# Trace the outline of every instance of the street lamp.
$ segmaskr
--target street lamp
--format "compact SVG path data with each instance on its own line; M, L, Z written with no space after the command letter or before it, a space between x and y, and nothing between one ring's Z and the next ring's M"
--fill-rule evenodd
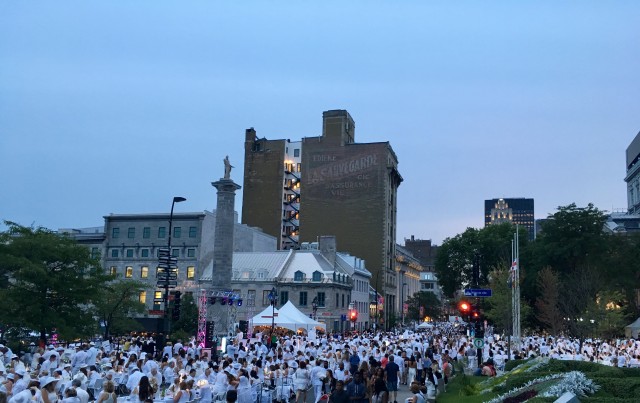
M407 283L403 283L402 285L401 296L402 301L401 301L402 319L402 326L404 326L405 314L404 306L405 302L404 295L404 287L407 286Z
M272 324L269 345L270 350L273 346L273 336L275 324L275 307L277 299L277 291L275 287L273 287L268 295L268 299L269 299L272 306Z
M312 303L313 317L315 321L317 318L318 299L317 297L317 296L313 299Z
M164 314L163 319L164 323L163 325L165 341L168 336L170 328L169 324L168 311L169 289L170 280L169 279L170 275L173 270L171 263L168 268L164 269L165 273L164 278ZM172 229L173 213L175 204L181 202L186 201L186 198L178 196L174 196L172 202L169 219L169 231L167 247L168 253L167 257L169 262L171 261L171 243Z

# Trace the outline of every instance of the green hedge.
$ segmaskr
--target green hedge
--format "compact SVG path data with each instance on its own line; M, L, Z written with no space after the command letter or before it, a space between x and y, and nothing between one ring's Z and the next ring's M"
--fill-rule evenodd
M517 366L522 364L526 362L531 360L532 359L527 359L525 360L510 360L505 363L505 370L506 372L510 371Z
M628 398L606 397L597 397L594 396L590 397L579 398L581 402L590 403L637 403L639 399L635 398Z
M626 377L640 377L640 368L618 368L590 362L581 361L550 360L548 364L541 369L542 372L550 372L554 373L561 372L579 371L584 373L589 377L594 376L617 377L623 378Z
M640 401L640 378L633 378L629 377L625 378L621 378L597 376L590 377L600 388L599 393L609 394L621 398L634 398L638 401Z

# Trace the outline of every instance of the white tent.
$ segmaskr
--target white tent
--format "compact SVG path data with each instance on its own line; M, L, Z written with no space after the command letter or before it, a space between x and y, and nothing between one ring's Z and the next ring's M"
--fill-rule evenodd
M295 320L298 324L298 329L304 329L307 333L313 329L320 329L326 332L326 325L313 319L309 317L303 313L289 300L285 305L281 307L279 311L286 316Z
M294 331L298 331L298 322L294 319L289 317L276 308L275 310L270 306L263 310L263 311L252 318L252 326L271 326L273 322L278 327L283 327ZM272 314L275 313L275 320L273 320Z
M640 333L640 318L639 318L629 325L628 324L625 328L625 336L629 338L635 338L637 339Z

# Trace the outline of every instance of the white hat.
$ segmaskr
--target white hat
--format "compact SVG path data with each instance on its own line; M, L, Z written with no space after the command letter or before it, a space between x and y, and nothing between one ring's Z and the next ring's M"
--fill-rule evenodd
M23 377L27 374L26 373L24 369L19 369L15 371L15 374L20 375L22 377Z
M43 387L44 387L51 383L56 382L59 380L51 376L43 378L40 381L40 386Z
M47 349L48 348L49 349L53 349L56 348L52 345L48 345Z
M241 364L237 362L236 362L233 364L233 368L237 370L241 368Z

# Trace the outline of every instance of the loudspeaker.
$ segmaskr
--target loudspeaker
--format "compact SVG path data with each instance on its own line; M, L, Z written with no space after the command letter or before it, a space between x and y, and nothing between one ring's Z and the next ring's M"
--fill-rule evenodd
M239 328L241 332L246 333L248 332L248 326L249 322L245 320L240 320L239 323Z

